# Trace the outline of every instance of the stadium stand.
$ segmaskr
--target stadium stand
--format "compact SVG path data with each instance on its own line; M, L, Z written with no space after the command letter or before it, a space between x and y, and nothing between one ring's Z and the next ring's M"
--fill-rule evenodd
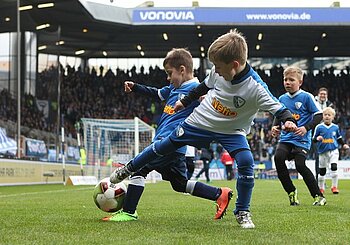
M126 119L137 117L151 125L156 125L162 105L146 98L134 96L123 96L123 81L128 80L142 81L147 85L161 87L167 84L165 72L158 67L149 67L148 72L143 69L137 74L135 67L125 71L117 68L116 71L108 70L103 77L103 67L100 67L99 73L95 70L84 72L80 68L66 67L63 71L63 77L61 103L61 109L65 117L65 128L70 144L75 145L76 132L74 125L84 117L111 119L115 118ZM50 100L50 96L55 96L56 92L54 84L57 72L54 67L40 73L38 77L37 92L37 97L25 94L22 103L22 108L23 127L22 134L26 137L43 140L48 147L54 143L56 126L55 120L50 119L51 114L47 119L36 105L36 100ZM316 75L308 73L305 78L303 89L316 95L319 87L329 87L329 97L334 103L337 113L336 120L342 130L342 135L346 142L350 143L350 96L348 92L350 88L349 78L350 80L349 66L336 76L333 67L319 71ZM253 151L255 160L270 160L274 152L276 141L271 135L271 117L261 119L257 119L248 138ZM0 93L1 106L0 111L0 127L5 128L9 137L14 137L16 133L15 129L16 115L16 101L7 90L3 89ZM274 66L269 72L257 69L259 73L266 82L275 96L279 96L284 90L281 86L283 67ZM350 154L341 150L341 159L350 159Z

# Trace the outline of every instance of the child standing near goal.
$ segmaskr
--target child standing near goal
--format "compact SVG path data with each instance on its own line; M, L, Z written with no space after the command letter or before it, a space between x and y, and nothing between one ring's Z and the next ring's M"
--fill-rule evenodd
M169 154L146 162L147 164L132 174L122 209L110 217L103 218L106 221L114 221L119 222L137 220L138 216L136 210L137 206L145 187L145 178L151 171L155 170L162 174L163 180L170 181L172 187L176 192L190 193L191 195L215 201L217 205L217 211L215 215L215 219L222 218L232 197L232 190L226 187L220 188L207 185L200 182L187 180L186 161L185 157L186 145ZM154 140L161 140L170 134L178 125L182 121L188 116L199 103L197 99L184 110L176 114L174 110L176 101L186 95L193 89L199 85L198 79L193 77L193 63L191 53L184 48L170 50L164 60L163 65L167 74L170 85L159 89L142 85L129 81L124 83L126 93L132 92L167 102L160 118Z
M280 139L276 151L275 158L275 163L278 177L285 191L287 192L291 206L296 206L300 204L297 196L297 191L290 177L285 161L294 159L295 163L296 169L302 176L305 183L306 184L311 195L314 199L313 206L322 206L326 204L326 200L318 187L315 177L311 171L306 165L305 161L309 150L311 146L311 131L322 119L322 112L316 103L313 95L301 89L301 86L303 82L303 71L298 67L290 66L285 69L283 75L284 76L283 81L286 93L280 96L279 101L285 105L292 113L295 120L297 120L298 126L297 130L294 132L288 132L284 130L280 131L280 126L278 120L274 121L272 129L272 135L276 136L280 134Z
M208 57L214 65L207 79L183 98L176 102L174 110L181 113L202 95L206 94L205 98L184 121L167 137L154 143L148 147L125 166L117 169L111 174L111 182L118 183L157 157L168 154L185 145L192 145L198 148L208 147L213 140L220 143L237 162L238 174L236 185L237 193L236 206L234 213L237 221L242 228L254 228L255 226L251 219L250 208L251 197L254 184L254 160L247 141L246 136L250 129L256 114L260 110L270 112L284 122L285 130L294 130L296 126L291 114L269 91L266 85L255 71L251 68L247 62L248 49L246 41L242 34L234 30L221 36L212 43L208 50Z
M313 142L317 142L317 147L319 155L319 167L320 171L318 181L318 185L320 189L321 193L324 193L325 185L325 177L326 173L330 166L332 182L331 190L333 194L339 194L338 184L337 163L338 165L339 153L338 147L340 143L344 149L349 149L349 145L345 144L340 133L338 125L334 124L333 122L335 115L335 111L332 107L327 107L323 109L323 122L316 126L313 138Z

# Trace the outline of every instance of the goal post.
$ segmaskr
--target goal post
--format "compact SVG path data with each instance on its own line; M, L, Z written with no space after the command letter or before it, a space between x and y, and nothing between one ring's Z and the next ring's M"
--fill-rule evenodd
M136 117L133 119L103 119L83 118L81 119L83 126L83 146L86 151L86 161L88 165L95 165L95 173L98 179L108 176L111 173L101 173L101 166L107 166L110 159L111 159L113 163L120 163L124 164L128 162L146 147L150 145L155 135L155 129L140 119ZM113 166L109 165L110 172Z

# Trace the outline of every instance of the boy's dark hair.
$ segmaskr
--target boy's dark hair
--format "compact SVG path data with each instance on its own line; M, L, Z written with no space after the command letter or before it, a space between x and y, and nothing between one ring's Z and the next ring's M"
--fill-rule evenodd
M184 48L173 48L172 50L168 52L163 62L163 67L165 67L167 65L173 67L178 70L179 68L180 70L180 66L184 66L188 71L193 71L193 61L191 53L186 49Z

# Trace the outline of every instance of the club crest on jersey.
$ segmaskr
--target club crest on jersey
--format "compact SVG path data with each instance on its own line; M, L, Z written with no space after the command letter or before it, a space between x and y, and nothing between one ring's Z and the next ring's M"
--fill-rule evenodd
M234 96L233 98L233 102L235 107L238 108L242 107L245 103L245 100L242 98L238 96Z
M295 105L296 109L300 109L302 105L302 102L295 102Z
M184 135L184 129L180 126L179 126L176 131L176 136L178 137L182 137L180 136Z
M178 100L180 100L184 98L185 96L185 94L183 94L179 93L178 96Z

